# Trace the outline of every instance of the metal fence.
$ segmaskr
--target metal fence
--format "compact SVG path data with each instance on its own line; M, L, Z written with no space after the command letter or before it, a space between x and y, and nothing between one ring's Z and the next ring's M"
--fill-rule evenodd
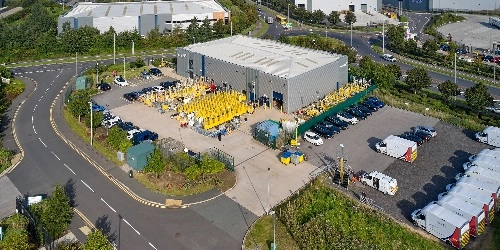
M352 105L357 103L366 96L374 90L376 89L376 85L371 85L371 86L359 93L347 99L343 102L329 109L315 117L314 117L302 124L298 127L298 134L302 134L306 132L308 130L314 125L321 121L322 121L328 116L330 116L343 110Z
M270 134L267 131L261 130L256 127L254 130L253 137L254 139L263 144L273 149L277 149L277 142L276 138L272 139Z
M28 207L25 206L25 200L20 197L16 197L16 208L18 212L24 215L28 218L28 231L32 238L36 243L40 243L44 244L46 250L51 250L55 249L55 245L53 239L44 226L41 222L39 218L30 211Z
M227 169L233 172L234 172L234 166L235 168L234 161L234 157L227 153L221 150L214 147L206 151L205 154L224 164Z

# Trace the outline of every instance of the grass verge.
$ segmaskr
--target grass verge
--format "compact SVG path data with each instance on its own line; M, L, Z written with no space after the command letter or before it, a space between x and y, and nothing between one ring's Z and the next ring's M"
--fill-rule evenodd
M252 37L259 37L263 35L268 29L268 24L263 18L259 18L260 21L262 25L262 28Z
M151 182L145 174L141 173L137 173L134 177L137 181L143 185L148 189L154 192L168 195L177 196L185 196L197 194L205 192L212 189L214 187L208 184L200 185L186 189L178 188L172 188L168 189L159 185L155 185L155 183Z
M73 131L83 140L88 143L90 143L90 139L88 135L87 136L88 128L84 127L83 123L79 122L77 118L73 117L68 111L64 109L63 111L63 115L66 122ZM123 162L118 160L116 156L117 151L111 149L104 143L98 140L93 140L93 146L97 151L115 164L115 165L120 166L124 164Z
M273 216L268 215L264 215L257 220L252 226L249 230L244 242L244 249L259 249L263 250L270 249L271 244L273 241ZM297 244L290 235L283 224L277 219L275 220L276 230L276 249L282 249L293 250L300 249Z

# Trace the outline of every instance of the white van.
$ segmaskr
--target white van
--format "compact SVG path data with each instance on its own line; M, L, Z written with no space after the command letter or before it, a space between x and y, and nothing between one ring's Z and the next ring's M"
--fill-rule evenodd
M388 54L384 54L382 57L383 59L391 62L396 62L396 60L392 55Z

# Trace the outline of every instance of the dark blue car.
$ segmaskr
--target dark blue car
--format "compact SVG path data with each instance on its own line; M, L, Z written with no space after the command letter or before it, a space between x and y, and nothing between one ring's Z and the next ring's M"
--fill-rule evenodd
M316 125L315 125L311 127L311 130L321 136L326 139L330 139L333 138L334 134L332 131L325 127L320 126Z
M336 117L332 116L329 116L325 118L325 121L327 121L333 124L339 128L343 130L347 129L349 125L348 123L343 121Z
M385 104L377 98L375 97L370 97L366 100L376 105L378 109L379 109L385 106Z
M318 122L317 125L328 128L328 129L337 134L340 133L340 128L336 126L332 123L328 121L321 121L323 122Z
M137 145L144 141L154 141L158 139L158 134L150 131L149 130L145 130L136 134L132 137L132 141L133 145Z

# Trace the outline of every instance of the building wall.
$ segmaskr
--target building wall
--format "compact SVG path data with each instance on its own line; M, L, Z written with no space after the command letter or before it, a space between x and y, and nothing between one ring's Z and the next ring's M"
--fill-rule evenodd
M146 15L142 15L138 17L139 27L138 25L138 30L140 35L146 35L152 30L156 28L156 15L152 14L148 14Z
M430 5L430 9L439 9L462 10L471 10L475 11L482 10L492 10L496 9L500 7L500 0L473 0L475 1L469 0L433 0Z
M287 112L293 112L313 102L323 98L329 93L331 93L348 82L348 60L346 56L342 56L339 60L323 66L290 79L288 83L288 95L286 99L288 100L287 107Z
M172 18L172 14L168 13L166 14L157 14L156 17L156 24L160 32L162 32L166 29L170 31L172 31L172 22L171 24Z
M58 33L61 33L63 28L64 23L68 22L71 28L74 28L74 18L72 17L61 17L59 18L58 19Z
M294 2L296 6L301 7L299 6L304 6L306 10L311 11L311 12L320 9L325 13L328 14L333 11L338 11L349 10L349 5L354 5L354 12L362 12L362 4L366 4L366 12L374 12L379 11L382 5L382 0L339 0L335 1L329 0L295 0Z

